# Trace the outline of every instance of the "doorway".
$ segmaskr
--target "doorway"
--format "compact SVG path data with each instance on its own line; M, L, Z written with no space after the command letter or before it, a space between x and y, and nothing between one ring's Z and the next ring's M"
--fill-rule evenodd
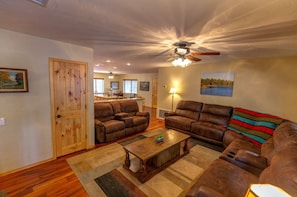
M88 136L87 133L87 99L87 63L51 58L49 59L50 71L50 79L51 101L52 129L53 143L54 157L58 157L88 148L87 147Z

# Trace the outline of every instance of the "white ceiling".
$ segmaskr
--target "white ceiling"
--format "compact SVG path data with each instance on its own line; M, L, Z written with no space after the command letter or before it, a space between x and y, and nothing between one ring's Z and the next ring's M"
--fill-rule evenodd
M94 48L94 69L101 72L128 73L136 73L157 72L157 68L171 66L169 61L172 57L173 49L172 44L177 41L193 41L192 49L200 51L221 51L221 56L199 56L203 60L192 65L218 61L264 57L297 55L297 0L291 0L48 0L47 6L43 7L26 0L0 0L0 28L89 47ZM128 61L132 66L127 66ZM108 58L111 62L107 63Z

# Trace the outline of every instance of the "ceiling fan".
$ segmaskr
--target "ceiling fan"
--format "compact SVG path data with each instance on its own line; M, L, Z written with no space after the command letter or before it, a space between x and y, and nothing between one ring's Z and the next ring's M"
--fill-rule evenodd
M194 42L180 41L173 44L173 46L177 48L174 49L174 52L177 56L177 58L186 59L197 62L202 60L199 58L197 58L197 56L206 55L220 55L220 52L192 52L190 51L190 47L192 44L196 44Z

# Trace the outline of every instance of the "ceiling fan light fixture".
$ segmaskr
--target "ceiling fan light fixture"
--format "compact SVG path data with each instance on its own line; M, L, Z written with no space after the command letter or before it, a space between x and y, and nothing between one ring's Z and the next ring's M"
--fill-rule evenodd
M175 67L179 67L177 66L182 67L184 68L188 66L193 62L191 60L181 57L178 58L171 62Z
M185 55L189 53L190 51L191 50L187 47L183 48L178 47L180 48L175 48L175 54L181 55Z

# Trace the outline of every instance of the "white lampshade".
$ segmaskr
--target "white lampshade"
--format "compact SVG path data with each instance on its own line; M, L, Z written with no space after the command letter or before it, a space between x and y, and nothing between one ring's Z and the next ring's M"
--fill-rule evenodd
M248 190L245 196L246 197L291 197L290 195L285 192L285 191L278 187L268 184L252 184Z
M176 89L175 88L171 88L169 92L171 94L175 94L176 93Z
M172 64L175 66L186 67L192 63L192 61L188 59L179 57L179 58L174 60L173 62L172 60Z

